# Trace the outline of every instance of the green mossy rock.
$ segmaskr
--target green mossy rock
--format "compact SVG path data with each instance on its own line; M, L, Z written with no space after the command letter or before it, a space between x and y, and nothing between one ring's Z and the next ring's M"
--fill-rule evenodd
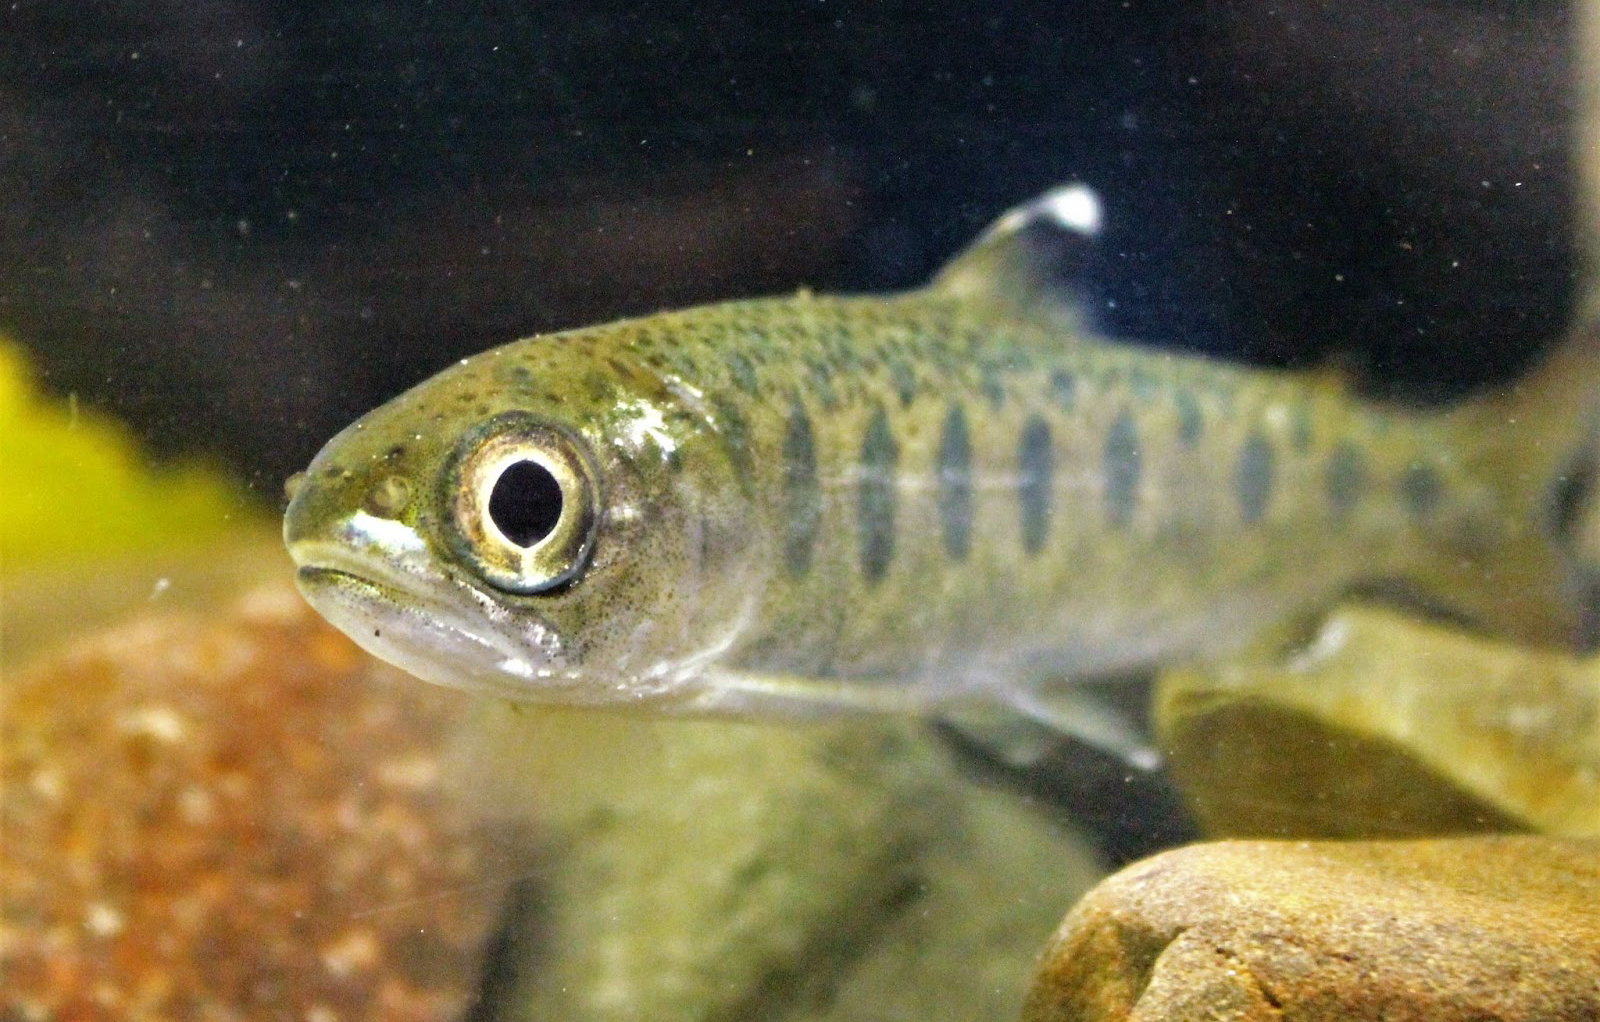
M593 1022L763 1019L960 1020L1016 1017L1034 954L1066 906L1102 874L1089 852L1045 815L1009 793L980 787L966 779L922 729L906 722L870 718L810 727L644 721L603 714L486 707L462 757L462 771L489 812L532 813L547 835L547 862L498 958L505 980L496 1018Z

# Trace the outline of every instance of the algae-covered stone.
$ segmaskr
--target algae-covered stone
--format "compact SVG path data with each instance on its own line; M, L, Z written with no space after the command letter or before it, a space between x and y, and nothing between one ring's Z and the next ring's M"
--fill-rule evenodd
M57 400L38 392L19 347L0 334L0 526L0 549L4 554L7 572L68 564L93 567L97 560L134 551L191 550L229 535L241 521L254 521L261 510L219 473L197 464L158 467L134 442L127 430L98 410L79 407L75 399Z
M938 836L922 853L922 881L911 900L882 927L875 942L841 980L827 1010L807 1011L801 1005L783 1017L798 1022L967 1022L1016 1019L1039 946L1058 922L1062 910L1104 874L1080 843L1023 800L993 792L987 794L964 785L959 811L944 819Z
M549 834L550 851L520 932L507 942L494 965L511 991L499 999L500 1016L512 1019L623 1020L978 1018L1014 1017L1033 955L1060 911L1099 874L1085 849L1016 797L965 782L921 729L904 722L864 719L823 726L777 727L725 723L648 722L605 714L487 708L472 734L468 771L488 807L517 812L530 790L541 793L537 815Z
M177 603L210 607L266 577L283 577L285 561L278 528L255 498L213 468L195 463L159 465L128 431L101 411L44 394L36 385L20 347L0 333L0 609L0 671L15 671L42 649L124 616Z
M1451 1022L1492 1019L1508 1022L1589 1022L1600 1017L1600 842L1509 836L1425 841L1347 843L1231 842L1194 846L1144 861L1110 878L1075 907L1045 950L1024 1015L1026 1022L1092 1022L1230 1019L1240 1022Z
M1352 605L1334 612L1311 645L1285 662L1265 658L1165 674L1158 688L1156 723L1173 772L1207 831L1217 835L1383 837L1485 830L1531 829L1574 836L1600 835L1600 661L1519 647L1370 606Z

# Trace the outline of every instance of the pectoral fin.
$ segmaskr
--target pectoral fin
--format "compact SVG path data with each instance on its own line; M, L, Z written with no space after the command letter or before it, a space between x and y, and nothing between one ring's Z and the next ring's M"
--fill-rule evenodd
M1064 736L1090 746L1139 771L1150 772L1160 769L1163 759L1136 718L1095 686L1063 682L1019 687L1002 703L956 708L940 713L942 718L1013 767L1027 767L1050 753Z

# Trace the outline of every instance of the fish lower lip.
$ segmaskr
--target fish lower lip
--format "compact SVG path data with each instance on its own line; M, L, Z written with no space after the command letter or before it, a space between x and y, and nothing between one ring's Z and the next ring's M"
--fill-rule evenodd
M507 675L504 664L530 662L532 651L521 648L517 637L498 632L493 627L476 627L448 603L426 592L425 580L392 579L380 564L369 572L333 551L333 558L319 557L297 566L296 583L307 599L324 617L370 653L425 680L450 687L487 692L515 699L529 699L531 678ZM554 679L539 677L538 684L548 687Z
M376 588L381 587L381 583L365 576L342 569L319 565L304 565L297 569L297 580L302 583L314 583L338 580L352 581Z
M312 590L342 589L348 591L352 589L365 590L373 598L393 600L399 597L402 591L369 576L338 568L320 565L307 565L297 568L296 583L309 597Z
M298 584L348 585L353 583L390 594L414 594L419 581L390 570L381 561L349 554L335 547L320 545L313 549L309 544L299 550L291 548L291 554L298 562L296 577Z
M346 593L363 592L362 599L373 600L388 604L399 605L403 600L420 604L424 602L411 596L407 590L383 579L367 574L322 564L305 564L296 569L296 583L309 600L315 592L342 591Z

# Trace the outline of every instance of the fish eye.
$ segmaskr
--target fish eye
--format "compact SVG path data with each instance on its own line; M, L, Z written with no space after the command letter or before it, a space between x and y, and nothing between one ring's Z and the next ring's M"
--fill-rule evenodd
M530 594L551 590L572 580L586 565L594 537L598 500L594 476L576 441L563 432L520 412L498 417L463 440L445 477L452 494L451 537L467 563L491 586L511 593Z
M559 523L563 505L563 497L560 483L549 469L535 461L523 460L512 463L503 470L491 488L488 505L488 514L491 521L510 542L524 548L532 547L549 535Z

